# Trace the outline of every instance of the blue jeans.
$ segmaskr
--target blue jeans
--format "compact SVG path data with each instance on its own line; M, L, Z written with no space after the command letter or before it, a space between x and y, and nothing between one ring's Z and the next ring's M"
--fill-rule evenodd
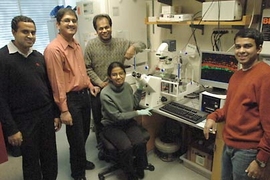
M255 159L256 159L257 151L256 149L237 149L224 145L222 160L222 180L252 180L252 178L247 176L247 174L245 171L251 162Z

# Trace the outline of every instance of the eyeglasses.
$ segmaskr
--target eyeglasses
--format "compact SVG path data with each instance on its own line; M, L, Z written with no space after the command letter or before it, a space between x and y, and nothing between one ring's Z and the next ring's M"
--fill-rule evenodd
M61 20L61 22L68 24L68 23L73 22L71 23L76 24L77 23L77 19L67 19L69 18Z

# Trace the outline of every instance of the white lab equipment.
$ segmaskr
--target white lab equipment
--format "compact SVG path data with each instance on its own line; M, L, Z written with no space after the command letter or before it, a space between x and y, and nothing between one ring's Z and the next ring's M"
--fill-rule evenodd
M168 55L168 44L164 42L162 43L161 43L156 52L156 56L159 57L169 56Z
M155 107L162 104L163 102L164 101L179 100L185 96L186 95L195 91L199 89L199 85L195 82L191 81L183 85L177 80L174 81L170 80L165 80L160 77L132 72L132 76L136 78L137 84L139 80L140 82L138 83L143 83L144 85L145 96L143 100L142 102L141 100L141 105L147 107Z
M155 66L156 66L156 74L158 74L163 78L168 75L172 74L174 71L176 63L175 59L177 56L176 51L171 51L172 48L171 48L167 42L162 42L158 48L155 54L155 55L157 59L156 63L157 62ZM168 39L168 42L173 42L172 40L170 41Z
M177 81L175 81L161 80L161 95L164 96L168 97L168 96L172 97L170 99L176 100L180 100L180 99L184 98L184 96L193 92L199 90L200 86L199 84L193 81L187 82L189 83L184 83Z
M50 42L57 37L58 31L57 27L56 26L56 18L52 18L48 20L47 21L47 25L49 38Z
M155 107L161 104L162 104L161 97L161 93L160 89L161 83L161 77L152 76L143 74L140 79L141 79L141 81L145 83L145 97L143 102L142 100L143 106L150 107Z
M148 107L155 107L161 104L162 104L161 98L161 91L160 93L161 87L160 89L161 83L161 77L151 76L152 75L141 74L137 72L133 72L132 75L136 80L136 83L140 83L144 84L145 97L143 99L140 103L141 106Z

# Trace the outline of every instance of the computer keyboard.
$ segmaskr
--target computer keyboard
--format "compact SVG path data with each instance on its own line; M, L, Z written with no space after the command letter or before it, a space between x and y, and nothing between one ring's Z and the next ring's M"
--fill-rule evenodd
M208 113L192 108L178 103L176 102L171 102L167 104L166 104L158 109L165 112L166 112L175 116L191 122L196 124L206 119L206 117L208 114Z

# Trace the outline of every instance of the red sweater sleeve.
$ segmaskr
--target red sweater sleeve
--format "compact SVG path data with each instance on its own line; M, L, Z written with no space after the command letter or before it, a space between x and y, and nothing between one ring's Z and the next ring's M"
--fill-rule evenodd
M248 71L239 70L231 77L225 104L223 108L215 111L207 117L218 122L225 120L226 121L223 132L223 138L226 145L239 149L258 149L257 159L267 162L270 156L270 68L266 63L261 62Z

